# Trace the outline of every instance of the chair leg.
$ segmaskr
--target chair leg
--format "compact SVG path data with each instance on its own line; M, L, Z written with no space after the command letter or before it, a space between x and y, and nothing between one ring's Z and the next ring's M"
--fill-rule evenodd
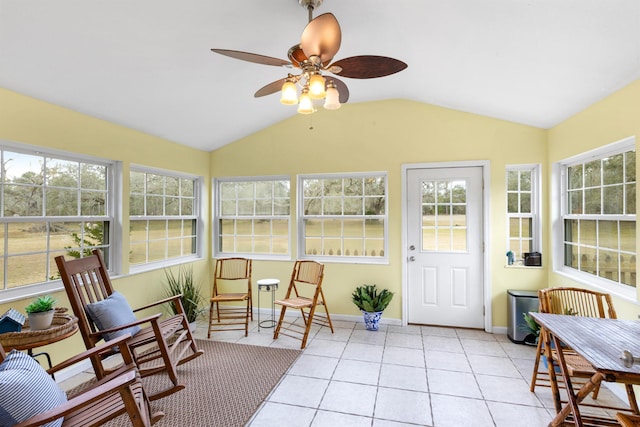
M274 331L274 335L273 339L277 339L280 332L281 327L285 316L285 314L287 307L283 305L281 309L281 311L277 325Z
M312 305L310 308L309 312L305 320L305 331L302 340L301 349L305 349L307 341L313 321L313 316L314 316L317 305ZM303 311L303 315L304 317L304 313Z
M248 335L248 331L249 317L253 318L252 314L250 298L248 298L246 302L247 306L246 308L245 325L245 337L249 336Z
M536 353L536 357L534 363L533 371L532 376L530 387L530 392L535 392L536 383L537 379L540 360L541 356L542 346L542 341L543 343L542 337L539 337L538 342Z
M211 301L210 306L209 320L208 327L208 331L207 338L210 339L211 337L211 327L213 319L214 303L212 302Z

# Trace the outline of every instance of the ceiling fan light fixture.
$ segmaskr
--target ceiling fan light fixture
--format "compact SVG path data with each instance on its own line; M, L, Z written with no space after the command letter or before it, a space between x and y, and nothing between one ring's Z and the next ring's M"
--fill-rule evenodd
M314 99L320 99L324 98L326 93L325 90L325 80L323 76L319 74L313 74L309 79L309 92L310 96Z
M298 103L297 90L295 83L291 79L286 79L284 84L282 85L280 102L285 105L294 105Z
M298 113L303 114L311 114L315 112L315 109L307 87L302 90L301 96L300 94L298 109Z
M334 110L338 109L342 106L339 101L339 93L333 81L330 81L327 85L325 101L324 108L328 110Z

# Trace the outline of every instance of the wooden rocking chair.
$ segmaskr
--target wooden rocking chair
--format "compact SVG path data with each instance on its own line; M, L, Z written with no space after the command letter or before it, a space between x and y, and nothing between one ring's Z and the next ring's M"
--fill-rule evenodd
M120 294L114 291L100 251L94 250L92 256L66 261L62 255L55 258L67 294L74 313L78 320L78 325L87 349L95 347L102 338L129 332L132 336L126 342L142 377L166 372L172 384L167 388L149 396L151 401L182 390L185 386L179 382L175 367L204 354L203 350L199 350L191 333L179 295L161 300L131 311L125 301L126 308L113 303L122 298ZM165 304L170 303L175 305L177 314L166 319L161 319L161 313L137 320L131 313ZM103 366L102 360L113 352L106 351L92 355L91 361L98 378L104 377L108 372ZM96 315L90 316L99 306L106 315L107 319L102 319L100 326L95 323ZM116 318L110 318L112 311L117 318L125 311L127 320L123 322Z
M26 405L23 410L26 414L36 412L39 405L51 407L15 425L15 427L36 427L63 417L62 427L84 427L99 426L127 412L132 426L137 427L149 427L165 416L162 412L152 413L135 364L127 346L122 343L131 336L126 335L93 348L58 364L45 372L34 360L34 368L27 368L24 362L17 362L21 365L15 367L21 372L15 378L24 384L14 384L16 389L25 394L25 388L33 387L34 401L22 401ZM56 403L52 397L45 397L46 393L57 387L49 375L76 364L118 345L121 345L123 365L94 384L72 396L64 403ZM0 363L8 356L0 344ZM4 369L3 374L9 372ZM58 389L58 393L64 393Z

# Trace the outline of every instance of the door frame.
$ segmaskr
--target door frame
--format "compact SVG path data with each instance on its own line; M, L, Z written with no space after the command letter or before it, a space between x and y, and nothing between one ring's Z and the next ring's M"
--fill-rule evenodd
M408 256L408 249L407 220L408 213L407 186L407 175L409 170L422 169L469 167L481 167L483 179L482 202L483 218L482 222L483 234L483 293L484 315L484 330L492 333L492 292L489 256L491 252L490 227L490 160L472 160L470 161L447 162L413 163L402 165L402 208L401 212L402 242L402 316L401 320L404 327L408 324Z

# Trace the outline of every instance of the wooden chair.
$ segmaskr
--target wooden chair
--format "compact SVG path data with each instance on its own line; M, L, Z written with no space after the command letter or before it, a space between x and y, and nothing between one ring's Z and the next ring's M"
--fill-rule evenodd
M101 253L95 249L92 256L66 261L62 255L55 258L68 297L74 313L78 320L78 325L87 350L95 347L103 338L104 333L117 333L143 324L143 327L125 342L130 351L142 377L166 372L172 384L167 388L149 396L152 401L183 389L185 386L179 382L176 370L176 366L202 355L203 351L198 349L189 327L179 295L161 300L133 310L134 313L145 309L154 308L166 303L174 303L178 314L162 320L160 313L107 329L100 330L88 314L87 305L108 300L114 293ZM109 372L103 367L102 359L109 356L111 352L92 353L91 361L98 378L102 378Z
M276 300L274 303L282 306L278 323L274 332L274 340L281 334L302 340L301 349L305 348L312 324L329 327L333 334L333 327L322 288L324 265L314 261L306 260L302 261L298 260L295 264L287 291L284 299ZM298 324L298 319L286 320L285 315L288 308L300 310L303 325ZM319 313L315 310L321 305L324 309L324 313Z
M616 318L616 313L611 298L609 294L578 288L559 287L545 289L538 291L540 312L556 314L568 314L588 317L609 318ZM545 353L544 342L548 339L543 327L540 332L530 389L534 393L536 385L550 387L551 385L549 374L545 372L539 372L539 366L541 358ZM566 348L565 359L572 376L579 378L589 378L594 374L594 370L588 362L579 355L570 353ZM548 366L555 368L556 375L560 375L558 368L552 361L547 360ZM599 387L593 391L593 398L597 399Z
M73 396L69 396L67 402L32 417L15 425L15 427L36 427L55 420L64 416L62 427L85 427L101 425L122 414L127 413L133 427L147 427L153 425L165 415L161 412L152 413L135 364L127 346L122 344L131 336L125 335L116 339L95 347L60 363L46 371L50 376L62 369L67 368L115 346L121 345L123 364L116 370L107 375L89 387L82 390ZM0 362L4 361L7 355L0 344Z
M212 296L210 300L210 312L207 338L211 338L211 331L244 330L247 337L249 318L253 321L252 286L251 281L252 261L244 258L225 258L216 260ZM246 307L229 306L228 303L244 303Z
M640 416L636 415L632 415L624 413L619 412L617 413L616 414L616 418L622 427L640 427Z

